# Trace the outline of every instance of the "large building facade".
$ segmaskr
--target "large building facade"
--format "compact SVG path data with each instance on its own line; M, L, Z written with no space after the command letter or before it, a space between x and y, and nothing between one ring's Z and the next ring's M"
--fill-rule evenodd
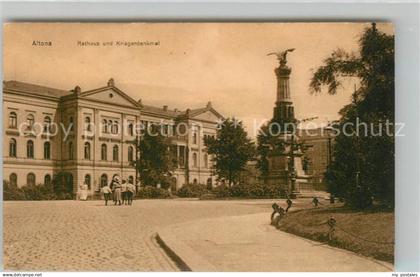
M139 177L134 165L139 156L136 146L141 139L138 128L156 124L167 130L177 130L170 135L171 149L176 156L177 164L173 176L173 184L171 189L175 190L187 183L214 184L215 178L211 171L211 157L207 154L203 137L216 135L217 125L223 117L213 108L210 102L203 108L181 111L168 109L168 106L156 107L144 105L140 100L136 101L115 86L114 80L110 79L105 87L84 91L77 86L72 90L68 91L15 81L4 81L3 86L3 116L4 120L3 173L4 179L19 186L30 184L42 184L51 182L58 173L66 173L66 181L72 184L74 193L82 183L86 183L92 194L100 190L101 186L110 182L115 174L136 184Z

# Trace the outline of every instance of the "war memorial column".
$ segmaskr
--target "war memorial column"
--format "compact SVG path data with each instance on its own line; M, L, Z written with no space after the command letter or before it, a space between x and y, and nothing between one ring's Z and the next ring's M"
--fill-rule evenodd
M299 190L297 182L299 178L298 173L303 172L301 160L302 153L298 146L298 138L294 133L297 122L294 115L294 109L291 97L291 93L289 81L292 70L287 65L286 57L288 52L294 51L294 49L287 49L286 51L267 54L270 55L276 55L279 62L279 66L275 70L277 81L277 89L276 100L273 115L272 123L277 125L280 129L278 133L278 143L272 147L271 153L268 155L269 167L268 175L265 180L267 184L279 185L283 189L290 194L296 194Z

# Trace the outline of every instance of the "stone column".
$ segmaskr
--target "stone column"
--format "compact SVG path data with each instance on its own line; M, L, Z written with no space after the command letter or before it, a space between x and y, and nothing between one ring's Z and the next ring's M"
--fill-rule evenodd
M281 65L275 69L275 73L277 78L277 94L275 106L273 114L273 118L277 123L294 122L294 112L293 103L291 99L291 95L289 81L291 70L291 68L285 65Z
M277 96L276 103L283 102L291 102L290 96L289 77L291 72L291 68L288 67L284 65L285 66L280 66L274 70L277 78Z

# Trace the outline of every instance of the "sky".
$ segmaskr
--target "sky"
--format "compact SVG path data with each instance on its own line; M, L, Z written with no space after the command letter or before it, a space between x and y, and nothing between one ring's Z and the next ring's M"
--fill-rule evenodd
M319 124L338 119L338 111L348 103L357 80L349 79L344 82L337 95L331 96L324 89L320 94L310 95L309 88L311 75L335 49L340 48L350 52L358 53L358 40L363 31L371 23L118 23L9 23L4 25L4 80L17 80L71 91L78 84L83 91L105 86L109 78L114 78L116 86L136 100L142 99L143 104L159 106L168 105L170 109L203 108L209 100L214 108L226 117L235 117L243 121L251 137L255 137L257 131L254 127L271 118L276 96L276 78L273 70L279 65L274 55L267 57L267 53L296 47L294 52L288 54L288 64L292 69L290 80L291 95L295 108L295 116L299 119L319 117L312 122ZM116 46L115 41L129 42L136 41L157 43L157 45L137 46ZM393 33L393 25L382 23L377 25L378 29L387 33ZM51 46L33 45L35 40L51 42ZM80 42L99 43L100 46L81 46ZM115 42L112 46L104 46L103 42Z

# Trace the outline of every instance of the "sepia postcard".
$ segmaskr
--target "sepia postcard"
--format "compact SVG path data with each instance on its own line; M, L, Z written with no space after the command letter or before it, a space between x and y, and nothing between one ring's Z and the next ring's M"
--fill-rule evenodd
M3 47L3 265L5 271L152 271L293 272L394 271L394 174L394 139L403 129L394 119L394 29L392 23L380 22L254 23L250 22L226 23L8 23L3 25L4 42Z

